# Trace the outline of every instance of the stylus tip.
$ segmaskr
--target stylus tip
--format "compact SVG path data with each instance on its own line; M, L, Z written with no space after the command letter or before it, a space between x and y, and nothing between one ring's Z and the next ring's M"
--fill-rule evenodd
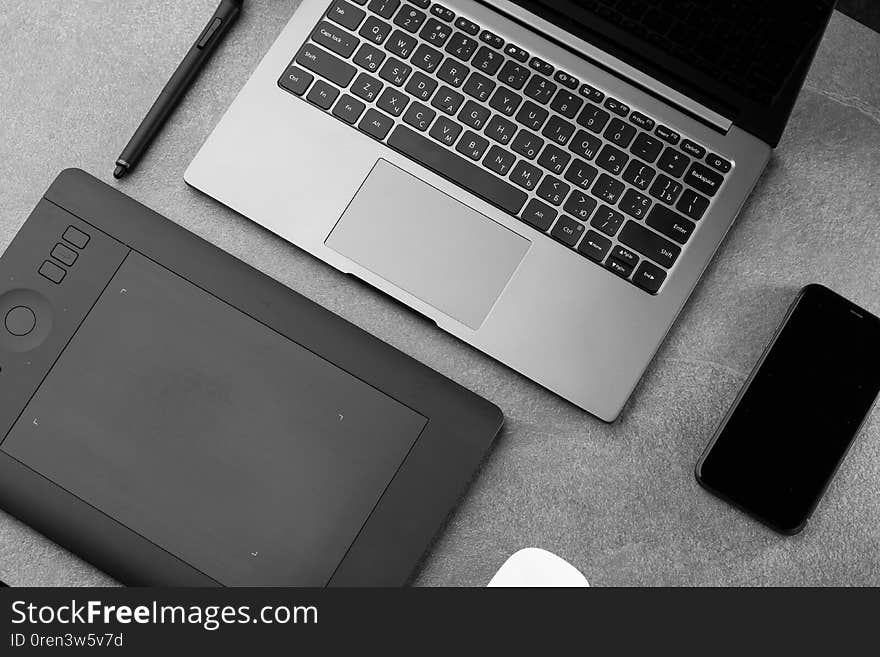
M127 168L121 165L117 165L113 173L114 178L119 179L127 172Z

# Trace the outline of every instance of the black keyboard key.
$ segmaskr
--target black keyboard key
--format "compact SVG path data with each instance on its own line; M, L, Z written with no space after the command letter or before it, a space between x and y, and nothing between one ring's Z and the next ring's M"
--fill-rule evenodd
M681 252L680 247L654 232L647 229L633 221L628 221L621 232L618 239L622 243L667 269L673 265Z
M431 0L409 0L409 2L413 4L422 9L427 10L431 4Z
M538 160L539 165L558 175L562 175L565 168L572 156L556 146L552 144L547 144L540 156Z
M369 10L377 14L386 19L390 19L400 4L400 0L371 0L368 5Z
M655 130L655 135L670 144L675 145L679 142L681 137L678 133L659 123Z
M489 103L491 107L508 116L511 116L522 101L522 97L503 86L499 86L493 95Z
M533 198L523 211L521 219L527 223L542 231L547 231L557 215L557 211L544 203Z
M430 18L426 23L420 33L421 38L435 46L442 47L451 35L453 30L448 24L441 22L435 18Z
M590 196L578 190L573 190L563 206L564 211L570 214L580 221L587 221L597 206L597 201Z
M475 52L479 44L476 40L471 38L460 32L455 32L448 41L445 47L446 52L463 61L467 62Z
M352 61L357 65L371 72L375 72L380 67L386 56L384 52L367 43L363 43L355 55Z
M334 22L350 30L355 30L364 18L365 14L363 10L343 0L337 0L328 11L327 17Z
M450 116L456 113L464 100L464 96L461 94L444 85L437 92L431 102L432 106L444 112Z
M646 220L647 225L655 229L680 244L685 244L695 228L695 224L666 207L658 204L653 207ZM659 265L663 263L658 261Z
M462 127L456 123L440 115L429 132L430 136L442 143L448 146L452 146L455 142L462 130Z
M647 261L642 261L632 278L632 282L649 293L654 294L659 290L666 277L666 272L661 269L652 263Z
M489 143L485 138L471 131L466 131L462 136L457 145L456 150L473 160L479 160L488 147Z
M429 73L433 72L439 65L444 55L439 51L425 44L420 44L417 48L411 60L413 65Z
M478 72L474 71L470 75L464 85L463 89L464 93L483 102L487 101L492 91L494 90L496 83Z
M599 176L591 191L593 195L611 205L616 204L624 192L625 186L622 182L611 177L604 173Z
M623 179L637 188L641 190L646 190L656 174L656 171L647 165L633 158L630 162L622 175Z
M382 21L374 16L370 16L364 23L358 33L366 39L377 45L383 43L392 29L391 25Z
M530 68L545 76L552 76L554 72L554 67L547 62L537 57L532 57L529 63Z
M512 88L517 90L522 89L531 74L529 69L512 61L507 61L501 69L497 77L503 82Z
M635 111L631 113L629 118L630 122L642 129L650 132L655 127L655 121L640 112Z
M574 247L586 230L584 225L569 217L563 215L555 224L550 234L553 238L570 247Z
M355 67L313 44L307 42L301 49L296 58L296 63L341 87L347 87L353 78L356 71Z
M577 186L585 189L588 188L599 172L596 168L575 157L565 174L565 179Z
M536 195L553 205L558 206L562 204L571 188L569 185L548 174L543 179L536 191Z
M504 61L504 57L498 52L492 50L483 45L477 52L470 64L477 69L490 76L494 76Z
M423 133L430 125L436 116L435 111L418 102L411 102L403 117L404 122L405 122Z
M425 21L427 17L425 13L419 10L404 4L394 18L394 23L405 30L411 33L416 33Z
M709 200L691 189L685 189L676 205L676 209L683 213L688 217L696 221L701 219L709 205Z
M438 4L435 4L431 6L430 12L435 16L448 23L452 21L455 17L454 12L445 7Z
M353 125L360 117L366 107L364 103L345 93L336 104L332 112L336 116L340 118L348 123Z
M392 53L397 55L402 59L407 59L412 53L418 41L413 37L399 30L395 30L388 39L385 44L385 49Z
M555 81L572 90L576 90L579 85L579 80L568 74L562 71L557 71L554 77Z
M651 163L655 160L662 150L663 146L661 141L643 132L640 132L630 148L630 152L644 161Z
M393 119L375 109L370 108L365 114L358 127L363 131L373 137L380 140L384 139L394 124Z
M530 101L526 101L516 115L516 121L533 130L539 130L549 116L549 112Z
M475 130L481 130L490 116L491 110L470 100L466 102L458 116L459 120Z
M455 27L458 29L463 31L472 36L476 36L480 30L479 26L471 21L463 17L458 17L455 22Z
M647 196L639 193L632 189L627 189L617 206L625 213L636 219L643 219L652 205L651 199Z
M569 145L569 149L587 160L592 160L600 148L602 144L601 140L597 137L583 130L578 130L574 137Z
M515 156L508 152L498 146L493 145L490 149L483 161L483 163L486 167L502 176L506 176L516 160Z
M685 171L690 162L689 158L677 150L667 147L659 159L657 163L658 168L666 173L679 178Z
M285 89L297 95L301 96L312 82L314 80L314 76L294 66L290 66L281 77L279 84Z
M441 80L454 87L458 87L463 84L470 70L463 64L452 59L447 58L441 65L436 74Z
M534 75L530 80L524 89L524 93L531 98L543 104L547 104L551 99L558 88L556 84L539 75Z
M680 148L687 154L696 159L701 159L706 155L706 150L704 147L697 144L688 139L684 139L681 143Z
M307 100L324 110L329 109L340 93L336 88L327 83L322 80L317 80L307 95Z
M312 33L312 40L345 58L349 57L352 54L359 43L359 39L347 32L327 21L321 21Z
M522 160L520 160L516 165L510 175L511 181L523 188L530 191L536 187L542 175L540 169Z
M421 72L416 71L409 80L405 88L406 91L422 101L428 101L438 85L437 81Z
M504 50L505 54L521 63L526 63L529 59L529 53L523 49L513 44L508 44Z
M698 162L694 162L689 169L684 178L684 182L698 191L711 197L717 193L718 189L723 181L723 176L719 173L710 169Z
M603 104L605 108L620 116L625 117L629 114L630 108L625 104L611 97L607 97Z
M596 262L600 262L604 259L612 244L610 240L594 231L588 230L577 248L578 252Z
M574 119L584 102L581 98L567 91L560 89L553 99L550 106L553 110L570 119Z
M382 67L379 74L381 78L396 86L401 86L406 80L412 71L413 68L391 56Z
M537 156L544 144L544 140L527 130L524 129L519 131L517 135L511 144L511 150L530 160Z
M606 143L596 157L596 165L615 175L620 175L629 160L629 156L622 151Z
M585 97L590 101L594 103L601 103L605 97L604 93L588 84L583 84L580 89L580 94Z
M508 120L498 115L493 115L485 129L485 134L492 139L504 145L508 144L511 140L517 129L515 124Z
M604 204L599 207L590 223L590 225L608 235L613 236L617 233L625 218L621 213Z
M584 109L578 117L576 122L580 125L595 133L600 133L611 117L607 112L596 106L588 102Z
M681 183L677 182L662 174L659 174L649 189L651 195L669 205L673 204L681 193L682 187Z
M486 30L485 30L480 33L479 39L485 43L496 49L502 48L504 44L504 40L499 36Z
M632 272L633 266L612 256L609 256L605 263L606 268L621 277L628 278Z
M708 165L723 173L729 172L731 168L731 163L723 158L713 153L709 153L706 157L706 161Z
M634 126L625 123L618 118L614 118L610 122L604 133L605 138L621 148L626 148L632 141L636 134L637 130Z
M633 268L637 265L640 259L635 253L621 246L616 246L611 250L610 257L626 264Z
M541 134L560 145L566 145L575 131L575 126L557 116L551 116Z
M365 73L361 73L355 81L351 88L351 93L371 103L378 95L384 86L382 82L370 76Z
M388 86L376 102L376 106L395 117L400 116L403 112L409 102L408 96L402 92Z

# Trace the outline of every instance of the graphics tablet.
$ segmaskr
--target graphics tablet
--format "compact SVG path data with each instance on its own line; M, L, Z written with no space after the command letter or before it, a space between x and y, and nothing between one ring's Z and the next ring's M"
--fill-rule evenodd
M68 169L56 179L0 260L0 506L127 584L245 586L397 585L405 582L440 524L457 501L501 427L502 416L496 407L81 171Z

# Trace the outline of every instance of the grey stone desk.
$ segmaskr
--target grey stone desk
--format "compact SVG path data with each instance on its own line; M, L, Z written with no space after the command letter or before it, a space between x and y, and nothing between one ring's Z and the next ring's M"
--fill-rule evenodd
M251 0L242 19L132 177L118 184L124 192L500 406L507 417L506 428L464 499L438 535L414 579L418 585L484 585L509 554L522 547L539 546L557 553L581 569L593 585L793 585L822 584L880 585L880 411L873 414L804 534L782 539L704 492L693 480L693 465L799 287L820 280L876 313L880 311L880 35L839 14L834 17L783 140L763 179L617 423L605 425L417 317L184 185L183 170L297 6L297 0ZM4 0L0 15L0 248L4 249L50 182L63 167L78 166L110 182L115 158L216 4L216 0ZM113 583L107 576L0 511L0 578L13 585L89 585Z

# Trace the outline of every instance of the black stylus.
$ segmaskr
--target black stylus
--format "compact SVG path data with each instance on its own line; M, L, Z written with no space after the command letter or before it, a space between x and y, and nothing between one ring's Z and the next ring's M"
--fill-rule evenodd
M243 0L221 0L217 9L200 35L169 80L117 160L113 176L118 179L133 169L186 92L200 71L216 49L224 36L234 23L242 9Z

